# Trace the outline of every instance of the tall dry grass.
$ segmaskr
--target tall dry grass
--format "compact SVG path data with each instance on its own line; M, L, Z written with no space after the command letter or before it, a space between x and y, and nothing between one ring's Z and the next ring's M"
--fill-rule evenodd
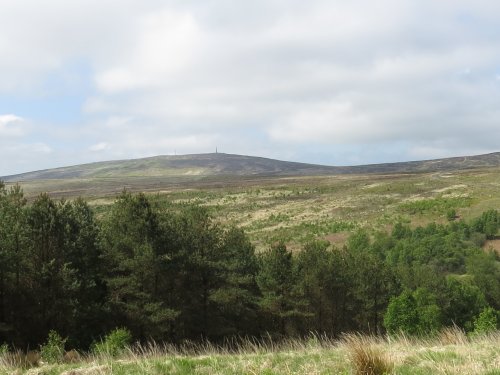
M394 367L389 354L382 350L383 347L387 347L386 342L382 339L371 336L365 336L358 334L349 334L343 337L344 344L348 353L349 358L356 375L381 375L391 373Z
M292 374L333 373L364 375L378 375L394 373L412 373L414 368L423 373L450 374L492 374L491 369L500 371L500 332L468 338L462 330L454 327L445 329L434 337L418 338L403 335L374 337L357 334L350 334L338 339L312 334L306 338L275 340L271 336L260 339L245 337L233 338L220 344L185 342L180 345L153 342L131 345L118 357L107 356L103 354L80 354L75 352L67 355L65 362L51 367L41 364L38 353L34 352L27 354L17 351L0 355L0 374L23 373L28 368L38 366L37 373L66 374L112 374L119 366L121 373L142 374L157 373L154 366L161 365L167 366L176 374L212 373L208 363L215 363L219 367L215 372L222 374L241 373L260 373L264 372ZM187 363L194 368L193 372L175 372L176 367ZM130 370L123 370L127 366L131 366Z

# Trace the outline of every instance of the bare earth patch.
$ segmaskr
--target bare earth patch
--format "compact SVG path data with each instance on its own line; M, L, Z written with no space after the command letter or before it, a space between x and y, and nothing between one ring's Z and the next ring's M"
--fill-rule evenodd
M484 245L483 248L485 250L493 249L496 253L500 255L500 239L495 239L493 240L487 240Z

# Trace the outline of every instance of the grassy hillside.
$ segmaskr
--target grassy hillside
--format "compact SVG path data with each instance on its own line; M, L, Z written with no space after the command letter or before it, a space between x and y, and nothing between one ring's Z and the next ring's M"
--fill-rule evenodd
M126 183L129 178L143 178L154 177L158 178L216 176L296 176L380 173L405 173L451 171L500 166L500 153L472 156L449 158L432 160L339 167L290 162L258 157L218 153L206 154L185 155L177 156L160 156L138 159L100 162L31 172L10 176L3 177L4 181L15 182L49 180L66 180L111 179L119 183Z
M399 170L414 170L443 169L447 171L408 173L319 174L338 170L336 168L284 162L269 159L223 154L206 154L186 156L167 156L127 161L98 163L31 173L11 178L20 181L28 199L32 199L41 192L48 192L53 197L70 199L83 195L100 212L105 212L106 208L123 189L134 192L146 192L155 196L159 203L181 204L192 203L207 207L215 218L225 224L230 223L243 227L259 249L266 248L271 243L281 239L296 249L311 238L323 238L341 246L350 232L360 228L389 230L397 220L419 226L431 221L446 222L449 211L456 210L456 220L473 218L488 209L500 209L500 167L472 168L481 165L496 165L500 154L409 163L345 168L351 172L355 170L374 171L378 169ZM500 247L495 241L487 245Z
M0 374L74 374L98 375L111 374L290 374L403 374L407 375L440 374L453 375L451 374L488 375L500 374L500 335L497 333L486 336L469 339L457 330L449 329L433 339L383 338L374 338L351 335L338 342L314 337L304 341L290 340L282 344L246 342L238 349L230 351L208 345L195 348L179 348L153 346L131 348L118 358L102 356L91 356L80 358L74 355L70 357L75 362L64 364L42 364L38 367L23 370L9 361L9 356L3 355L0 359Z
M348 234L358 228L379 229L390 229L395 222L401 221L420 226L431 221L446 222L448 211L455 210L457 215L456 220L467 219L478 216L487 209L500 209L500 168L489 168L452 172L318 176L246 176L194 178L187 180L179 178L128 178L127 184L116 186L114 181L103 179L51 180L23 182L22 187L30 200L42 191L48 191L52 197L73 198L77 196L85 196L99 212L104 212L106 208L123 189L148 192L161 204L168 202L174 204L194 203L207 207L215 218L221 222L235 224L244 228L259 249L265 248L274 241L283 240L293 247L297 247L312 238L325 238L338 245L342 245Z
M172 156L161 156L139 159L111 161L102 162L31 172L3 178L7 181L50 180L102 178L126 179L130 177L182 177L215 176L286 175L295 175L331 173L340 172L341 168L275 160L266 158L218 153L203 154Z
M258 248L264 248L274 241L283 240L292 247L299 247L312 238L323 238L341 246L350 232L360 228L379 230L390 230L393 224L400 221L417 226L433 221L446 222L448 213L454 209L456 213L455 220L468 219L478 216L487 209L500 209L500 169L489 169L451 173L439 173L383 175L331 176L236 180L220 185L199 182L186 188L173 188L153 194L159 203L166 202L175 204L194 203L207 207L220 222L235 224L244 228ZM103 210L112 199L102 198L91 201L99 210Z

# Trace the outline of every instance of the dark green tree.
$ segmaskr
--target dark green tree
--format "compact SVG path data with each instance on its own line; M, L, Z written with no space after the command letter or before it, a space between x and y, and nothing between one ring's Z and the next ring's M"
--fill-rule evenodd
M175 325L176 337L193 339L208 338L213 338L218 336L220 312L219 305L215 294L223 282L224 267L221 261L222 257L222 231L212 220L206 209L196 206L183 207L183 211L170 221L171 232L175 234L172 258L173 275L171 279L173 287L172 291L173 305L180 313Z
M62 331L61 326L67 322L67 317L71 315L71 307L68 300L73 288L72 282L73 274L65 259L64 242L64 223L60 214L60 205L52 200L47 194L41 194L26 211L26 219L27 261L24 270L25 286L23 290L23 302L27 304L26 309L22 314L22 320L25 322L21 328L25 336L33 339L32 344L42 342L50 330Z
M68 276L66 289L68 294L71 315L66 318L67 324L62 332L69 335L68 345L75 347L84 348L88 347L94 339L100 335L106 327L106 315L104 309L106 298L106 290L101 263L101 257L102 253L99 242L99 228L94 217L94 213L83 199L79 198L72 202L61 202L60 207L60 214L64 227L63 231L64 239L64 257Z
M302 309L304 305L303 297L300 294L296 282L296 276L294 273L294 261L291 252L288 251L284 243L278 243L270 247L270 250L262 254L260 258L260 271L256 279L262 295L260 303L261 308L270 318L272 323L271 327L277 328L278 333L284 335L288 333L293 333L293 322L295 318L304 316Z
M160 241L162 237L160 231L157 214L144 194L133 195L129 193L123 192L114 203L103 223L102 235L103 257L106 269L106 279L108 290L109 307L115 316L115 324L127 326L138 339L144 340L148 338L160 339L168 335L171 322L175 319L178 313L166 304L159 287L162 283L160 279L170 275L163 275L160 271L165 263L169 261L169 255L165 247Z
M312 331L334 333L334 327L331 320L334 301L333 294L334 290L337 286L334 282L334 272L338 272L333 267L332 255L329 249L330 244L325 241L314 241L305 245L303 249L298 255L296 260L297 276L297 283L307 303L305 310L307 314L305 317L306 324L303 330L306 333Z
M217 285L211 292L209 300L217 306L217 318L211 324L219 322L217 332L220 337L232 335L258 334L258 327L255 323L258 318L257 312L259 292L256 280L258 269L258 263L254 247L242 230L232 226L222 234L222 243L220 247L220 252L217 256L215 270L218 274L219 278Z
M355 325L352 329L360 330L365 332L378 333L383 332L383 317L388 305L390 297L397 291L397 286L395 282L393 273L386 263L381 259L379 254L370 245L366 245L360 248L349 249L346 259L346 271L348 275L349 283L349 291L351 302L350 313Z
M472 329L473 318L478 315L487 305L484 295L478 287L474 284L470 278L450 276L446 279L446 292L444 304L442 304L444 321L445 325L455 325L469 330Z
M500 309L500 264L495 253L491 252L487 253L483 252L479 252L472 255L467 259L466 264L467 273L472 275L474 284L477 285L486 298L489 305L496 309Z
M19 332L19 328L22 324L19 313L24 309L22 302L23 278L23 268L25 263L28 259L24 252L25 246L24 236L25 220L25 207L26 201L23 195L22 189L17 185L7 189L0 180L0 340L15 343L19 345L23 345L23 339L15 332Z

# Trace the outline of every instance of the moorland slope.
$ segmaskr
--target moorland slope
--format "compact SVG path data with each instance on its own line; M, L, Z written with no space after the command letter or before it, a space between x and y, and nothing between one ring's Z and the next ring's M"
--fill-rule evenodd
M346 174L387 173L411 173L422 172L451 171L500 166L500 152L490 154L417 161L349 166L329 166L276 160L267 158L221 153L195 154L174 156L166 155L137 159L99 162L37 171L2 177L5 182L19 182L36 180L105 178L124 179L128 177L159 177L200 176L292 176Z

